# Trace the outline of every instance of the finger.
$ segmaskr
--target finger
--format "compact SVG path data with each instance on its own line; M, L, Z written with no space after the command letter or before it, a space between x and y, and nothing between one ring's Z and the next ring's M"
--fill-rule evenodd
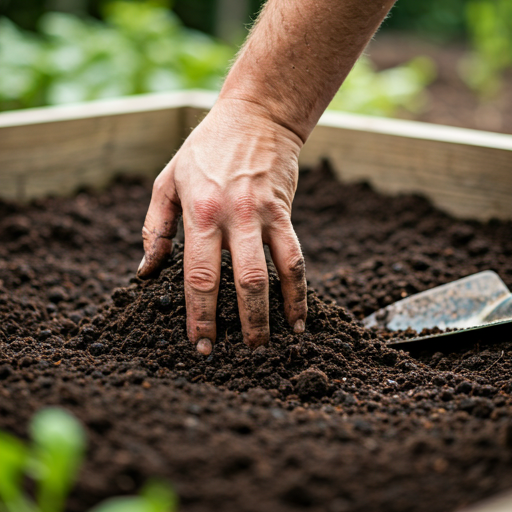
M222 238L220 230L215 229L203 231L185 226L184 274L187 317L187 331L189 339L196 347L199 352L205 355L210 354L216 338L216 312L217 298L220 280L221 254L221 248Z
M270 335L269 325L268 275L260 228L256 228L250 233L245 233L238 231L236 235L230 238L230 244L238 303L244 341L248 346L255 348L268 343Z
M299 242L290 221L286 226L272 233L270 238L269 245L273 261L281 281L281 287L284 300L285 315L289 323L293 328L296 333L304 332L307 313L307 289L305 267L304 259L302 253Z
M174 185L169 179L168 175L163 172L155 181L153 188L151 200L144 224L142 233L144 248L144 256L139 266L137 273L138 277L145 279L152 277L159 271L166 258L172 251L172 238L176 235L177 225L181 212L181 208L175 192Z

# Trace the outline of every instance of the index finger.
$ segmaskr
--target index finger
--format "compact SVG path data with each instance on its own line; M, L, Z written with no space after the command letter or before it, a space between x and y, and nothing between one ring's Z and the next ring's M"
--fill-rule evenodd
M144 250L144 256L137 272L138 277L144 279L152 277L159 270L165 259L172 251L172 239L176 234L178 221L181 213L181 208L177 199L173 181L164 169L154 182L151 200L142 231Z

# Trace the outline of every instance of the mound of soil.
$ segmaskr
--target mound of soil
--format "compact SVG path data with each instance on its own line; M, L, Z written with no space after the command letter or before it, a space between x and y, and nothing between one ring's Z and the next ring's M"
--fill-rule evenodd
M346 186L335 182L328 164L324 163L312 172L302 174L294 205L293 222L301 243L308 267L310 283L324 299L334 299L361 319L378 309L415 293L488 269L496 271L508 286L512 289L512 223L492 220L487 223L456 220L434 208L431 203L419 196L407 195L391 198L373 193L366 184Z
M252 352L242 342L229 254L223 256L218 315L218 342L209 358L199 355L186 338L181 245L177 244L168 266L157 279L143 282L133 277L142 253L139 235L149 197L149 187L137 181L119 181L104 193L81 193L74 199L50 199L28 206L0 204L0 321L0 427L24 437L31 414L43 405L60 405L74 412L87 426L90 447L86 463L68 507L70 512L81 512L109 495L134 492L150 476L163 476L174 483L185 511L289 511L301 509L332 512L380 510L394 512L450 511L508 487L512 472L512 344L509 336L480 339L468 345L412 355L389 348L375 332L364 329L357 319L406 295L487 268L496 269L510 286L512 279L512 224L497 221L484 225L451 219L417 196L390 198L373 193L366 185L338 185L325 164L302 176L294 208L294 222L305 251L311 288L308 293L309 312L306 333L294 334L284 319L278 278L270 262L271 343Z
M128 287L114 290L113 304L82 327L77 336L70 340L69 346L86 350L93 355L108 354L107 359L144 360L144 366L160 372L168 370L173 378L181 377L194 382L206 382L242 392L258 386L276 391L282 399L294 393L294 381L299 387L302 399L318 396L318 390L312 390L310 396L299 374L314 365L324 374L326 384L320 396L333 392L331 379L340 379L348 366L357 367L359 363L352 357L345 358L340 349L350 343L357 343L377 337L364 329L343 308L323 303L311 289L309 295L309 316L307 333L300 335L294 334L284 318L280 283L272 264L269 265L270 293L270 323L272 327L272 337L269 345L253 351L243 344L230 256L226 251L223 255L217 317L219 340L209 358L202 357L187 339L184 290L183 285L183 251L181 244L176 246L169 265L157 279L147 282L135 281Z

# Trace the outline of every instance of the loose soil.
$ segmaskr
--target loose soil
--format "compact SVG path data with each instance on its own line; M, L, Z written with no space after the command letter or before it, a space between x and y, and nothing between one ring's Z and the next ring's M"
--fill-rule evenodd
M149 202L150 186L142 181L117 180L105 193L80 192L74 199L45 199L28 206L0 203L0 428L25 437L27 422L35 410L46 405L61 405L75 414L85 423L90 443L87 460L69 503L69 512L82 512L107 496L135 492L149 476L162 476L174 483L184 511L324 511L449 512L512 486L512 342L509 334L485 335L465 345L409 354L389 348L376 333L363 328L358 320L375 310L408 295L490 267L512 287L512 223L494 221L484 224L455 220L434 209L426 200L415 196L383 197L364 185L341 185L334 180L327 163L302 174L292 217L306 257L310 285L308 327L303 335L294 334L284 319L278 278L269 262L272 336L269 346L250 351L242 342L229 254L223 256L218 316L218 341L210 357L199 356L186 339L181 244L177 243L167 266L158 278L145 282L132 277L142 254L140 228Z

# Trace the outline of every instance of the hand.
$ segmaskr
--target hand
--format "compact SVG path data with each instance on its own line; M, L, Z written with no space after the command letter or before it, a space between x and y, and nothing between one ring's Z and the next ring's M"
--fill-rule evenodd
M267 344L269 336L268 276L263 244L268 244L276 268L280 277L287 320L297 333L304 331L307 312L305 266L299 243L290 220L292 202L298 181L298 155L303 141L291 131L273 121L259 105L244 100L219 99L207 116L188 138L175 156L155 180L152 197L143 229L145 255L138 270L138 277L146 278L155 273L171 250L179 216L183 215L185 236L184 273L188 337L201 353L209 355L216 337L216 304L221 270L221 248L231 251L244 342L251 347Z

